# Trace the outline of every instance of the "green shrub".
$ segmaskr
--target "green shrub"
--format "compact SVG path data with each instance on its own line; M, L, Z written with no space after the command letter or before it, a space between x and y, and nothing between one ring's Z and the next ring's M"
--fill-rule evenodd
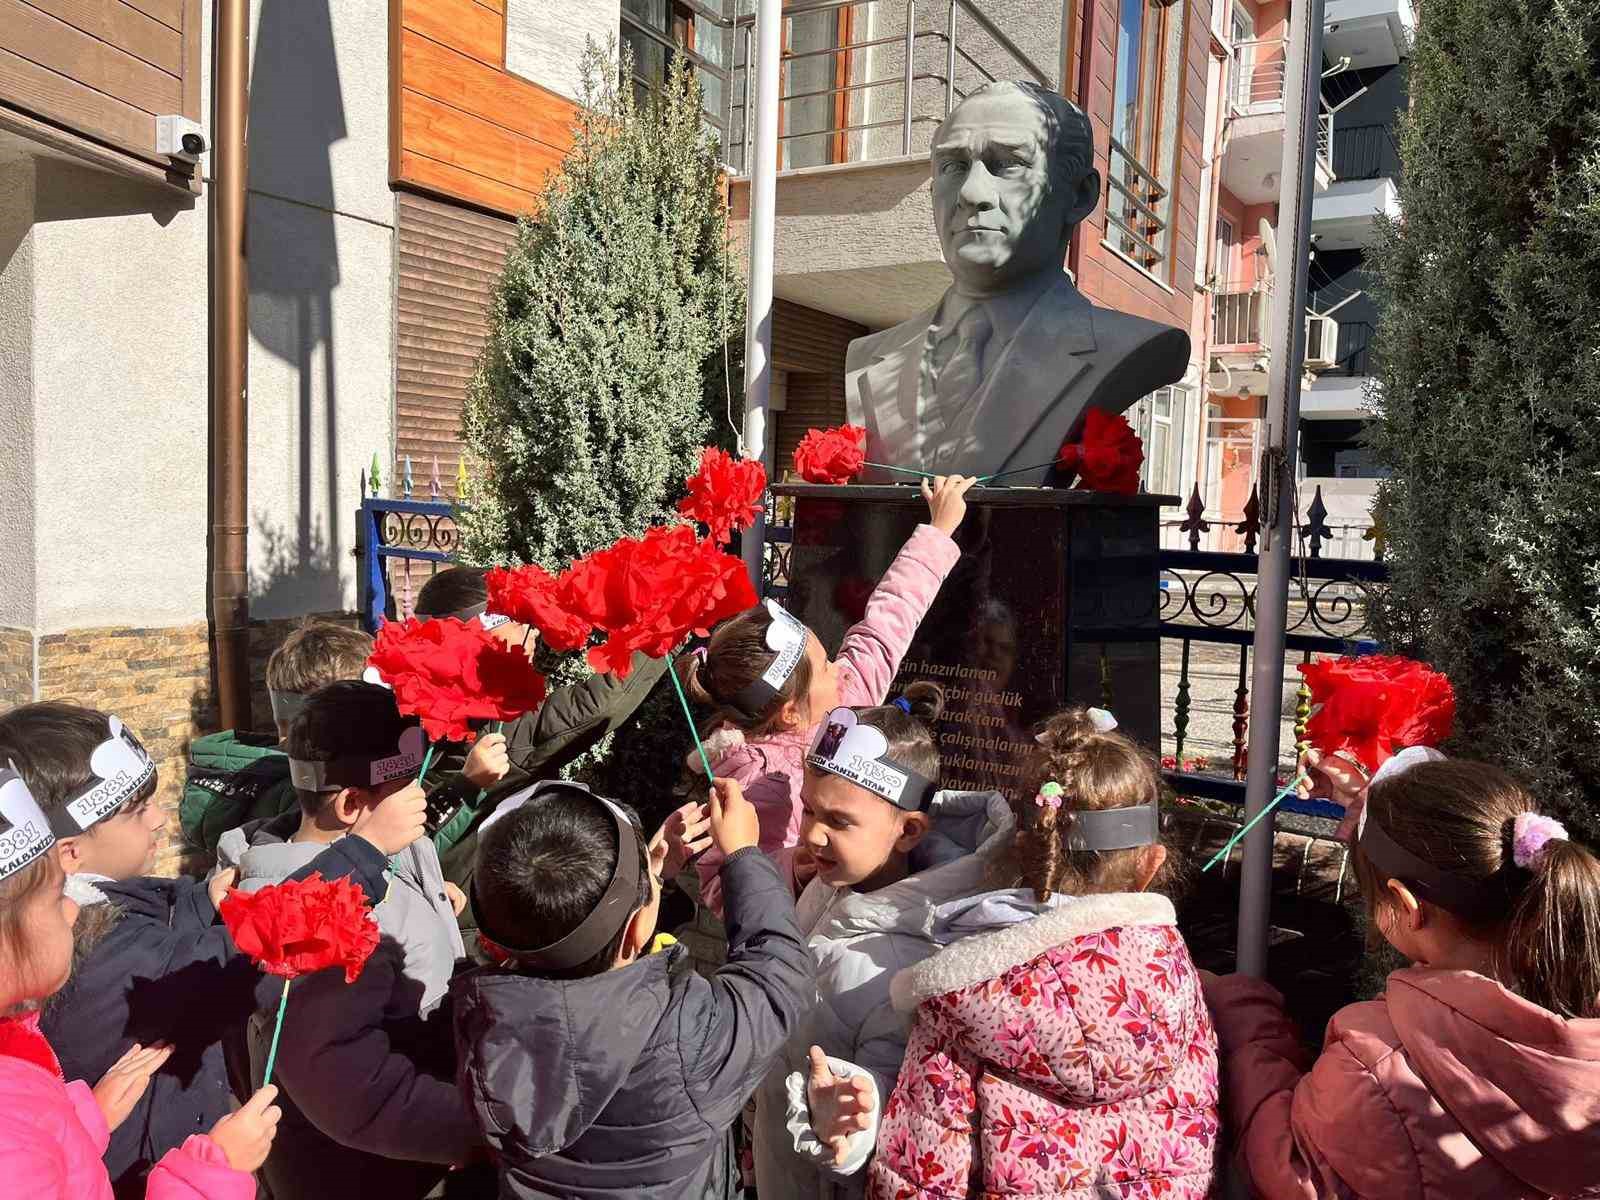
M1600 3L1595 0L1431 0L1422 10L1409 80L1413 108L1401 126L1401 219L1385 228L1372 260L1381 280L1379 420L1372 436L1377 455L1394 473L1378 493L1392 579L1380 631L1398 648L1424 656L1450 675L1459 693L1458 749L1504 765L1532 783L1545 803L1594 838L1600 837L1600 71Z

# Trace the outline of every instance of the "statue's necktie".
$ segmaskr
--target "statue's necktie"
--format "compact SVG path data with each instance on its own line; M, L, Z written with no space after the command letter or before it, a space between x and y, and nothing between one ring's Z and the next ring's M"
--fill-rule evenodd
M933 410L923 424L931 446L942 446L952 452L970 425L972 403L983 381L983 359L993 328L983 304L975 304L959 319L954 330L935 343L930 364L935 381ZM932 455L935 469L944 469L949 454L936 453Z

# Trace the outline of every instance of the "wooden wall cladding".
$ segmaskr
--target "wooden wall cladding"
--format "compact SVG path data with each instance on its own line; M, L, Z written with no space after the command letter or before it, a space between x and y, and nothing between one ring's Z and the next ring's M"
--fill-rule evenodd
M0 0L0 105L163 168L171 165L155 152L155 117L179 114L200 122L201 0Z
M396 357L396 454L412 456L416 479L428 479L435 455L446 494L453 496L461 453L460 426L467 388L488 333L488 312L491 295L515 235L515 223L449 203L403 192L398 195L398 251Z
M867 328L842 318L778 298L773 305L772 365L785 372L785 410L774 415L774 474L779 479L791 467L794 448L809 429L840 425L845 421L844 365L849 342L870 332Z
M577 107L571 100L505 71L505 0L390 0L391 70L391 181L513 217L532 211L546 175L558 166L571 146L570 128Z

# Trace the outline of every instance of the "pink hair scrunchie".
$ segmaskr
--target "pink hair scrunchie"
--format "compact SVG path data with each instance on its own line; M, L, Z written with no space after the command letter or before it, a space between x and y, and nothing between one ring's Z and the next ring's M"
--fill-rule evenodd
M1560 822L1536 813L1526 812L1517 815L1514 821L1513 842L1513 856L1516 866L1530 870L1537 862L1551 841L1568 841L1568 832Z

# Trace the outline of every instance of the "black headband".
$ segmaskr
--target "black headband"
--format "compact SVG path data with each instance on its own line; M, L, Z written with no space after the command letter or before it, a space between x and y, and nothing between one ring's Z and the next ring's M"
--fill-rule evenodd
M525 967L546 970L566 970L591 960L615 937L638 906L641 868L637 851L639 832L620 806L580 784L566 781L545 781L505 800L479 830L480 844L491 824L536 798L566 791L599 803L612 818L616 826L618 840L617 859L610 882L594 909L572 930L548 946L528 949L518 947L500 936L485 922L474 876L469 900L481 934L492 946Z
M1364 811L1358 842L1362 853L1373 867L1387 876L1405 883L1414 894L1469 921L1486 922L1505 917L1512 901L1501 878L1474 880L1438 868L1397 843L1368 812Z
M1135 806L1105 809L1074 809L1065 840L1067 849L1074 851L1104 851L1128 849L1156 844L1160 839L1160 818L1158 802L1153 800Z

